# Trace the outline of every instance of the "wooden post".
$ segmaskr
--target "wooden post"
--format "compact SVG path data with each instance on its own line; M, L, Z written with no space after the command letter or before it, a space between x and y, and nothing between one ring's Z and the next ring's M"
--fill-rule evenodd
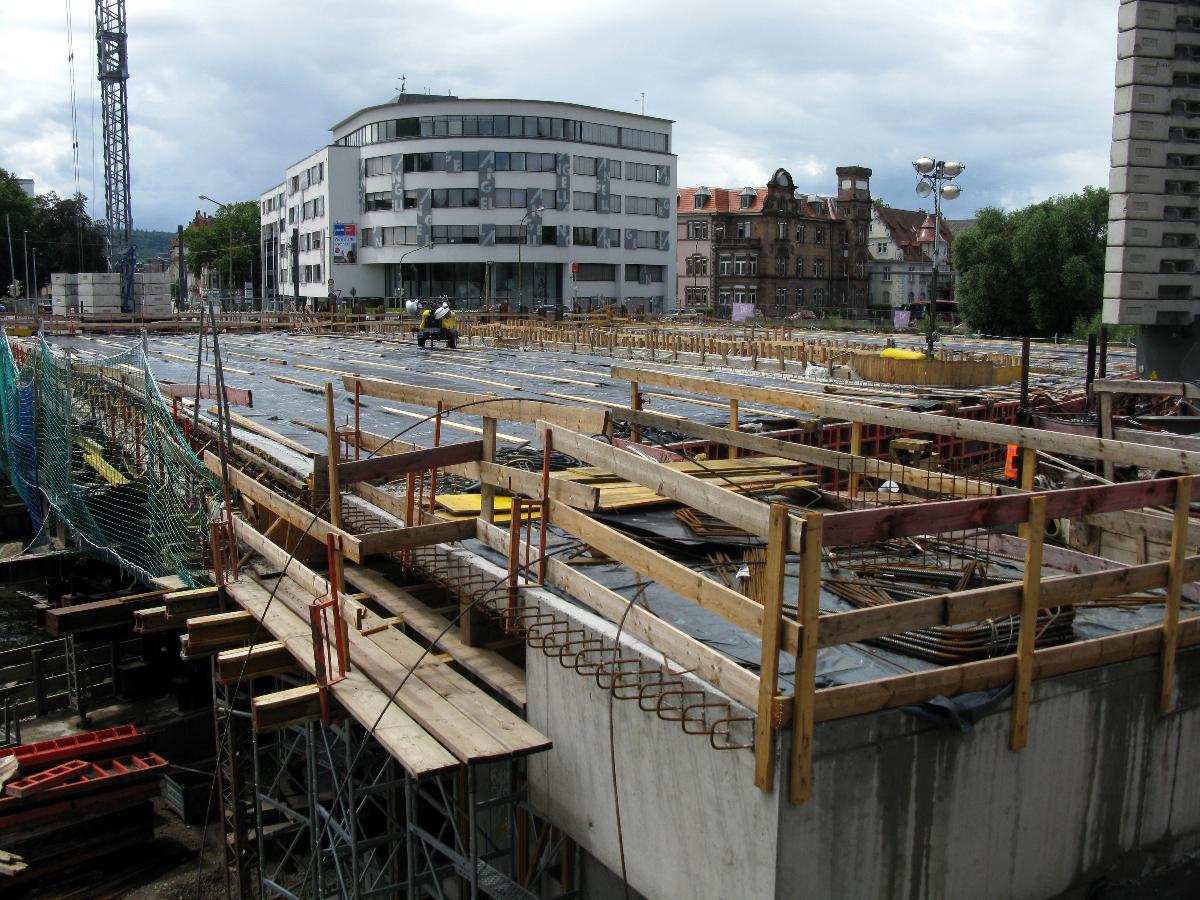
M1098 410L1098 431L1097 436L1102 439L1113 439L1113 394L1109 391L1100 391L1099 395ZM1113 481L1113 463L1105 459L1102 463L1102 476L1109 481Z
M1038 460L1037 450L1033 448L1022 448L1020 466L1020 489L1028 492L1034 489ZM1028 523L1021 523L1018 527L1018 536L1029 539Z
M775 744L774 698L778 690L779 655L781 640L785 568L789 523L788 506L774 503L770 508L769 530L763 587L763 617L758 702L755 726L755 786L764 791L771 791L773 787Z
M630 405L631 409L638 410L642 410L641 398L638 381L630 381L631 396ZM635 443L640 441L641 435L640 427L636 424L631 424L630 435L630 440Z
M1034 660L1034 651L1040 594L1042 561L1046 514L1046 497L1041 495L1030 497L1023 587L1022 591L1010 738L1010 750L1020 750L1026 745L1028 738L1028 723Z
M485 416L482 423L482 439L483 443L482 458L484 462L494 463L495 459L497 436L497 419ZM480 517L490 524L494 522L495 487L484 480L480 487L481 506Z
M341 454L340 442L336 428L332 382L325 382L325 396L327 435L327 462L330 522L337 530L342 528L342 512L338 466ZM339 594L345 590L342 575L342 554L339 540L333 555L335 570L329 573L330 580L335 583Z
M1178 640L1179 618L1183 580L1183 565L1187 552L1191 495L1195 476L1187 476L1178 478L1177 484L1164 616L1159 707L1161 712L1168 712L1172 709L1174 698L1175 663Z
M729 399L729 429L735 432L739 431L739 401L735 399ZM729 448L730 458L737 458L740 450L736 447Z
M1107 330L1106 326L1101 326L1099 333L1098 362L1098 368L1097 377L1101 379L1105 378L1107 374Z
M789 799L793 803L800 803L810 799L812 792L812 768L816 665L823 523L822 513L807 513L803 519L798 611L801 628L799 652L796 659L792 743L791 749Z
M1020 397L1018 415L1018 424L1024 425L1028 423L1029 388L1030 342L1029 336L1022 339L1020 373Z
M858 457L862 456L862 440L863 424L860 422L851 422L851 432L850 451L853 456ZM858 492L860 475L857 472L852 470L849 476L849 495L852 503Z

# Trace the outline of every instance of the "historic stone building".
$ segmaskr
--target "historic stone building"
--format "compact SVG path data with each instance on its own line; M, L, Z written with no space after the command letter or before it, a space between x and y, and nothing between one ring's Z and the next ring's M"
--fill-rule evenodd
M803 308L852 316L867 307L868 234L871 218L870 169L853 166L837 168L838 188L836 197L814 196L797 191L789 172L779 168L765 188L682 188L677 201L677 297L680 308L712 308L721 316L738 304L752 304L767 317L783 317Z

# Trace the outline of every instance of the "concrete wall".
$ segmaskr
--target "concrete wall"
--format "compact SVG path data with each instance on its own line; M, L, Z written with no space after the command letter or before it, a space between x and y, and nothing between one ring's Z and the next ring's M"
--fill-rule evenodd
M612 703L621 816L630 884L647 898L746 897L1046 897L1079 892L1100 878L1140 873L1152 854L1158 863L1200 845L1200 794L1192 774L1200 763L1200 647L1179 654L1180 703L1165 717L1156 711L1158 660L1143 659L1035 683L1029 744L1021 753L1008 750L1008 703L964 735L896 710L817 726L813 800L793 807L779 793L764 794L753 787L753 754L750 750L720 751L627 700ZM595 683L531 648L527 653L530 721L554 740L554 749L530 762L532 801L605 866L620 871L609 755L609 697ZM589 630L611 635L616 629L566 604L560 605Z

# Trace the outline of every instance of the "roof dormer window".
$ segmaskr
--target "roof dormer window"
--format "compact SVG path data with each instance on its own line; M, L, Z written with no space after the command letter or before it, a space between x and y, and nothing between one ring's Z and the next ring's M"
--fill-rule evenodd
M747 209L751 208L758 193L752 187L745 187L740 194L740 209Z
M694 209L702 209L710 196L710 192L705 186L701 186L694 194Z

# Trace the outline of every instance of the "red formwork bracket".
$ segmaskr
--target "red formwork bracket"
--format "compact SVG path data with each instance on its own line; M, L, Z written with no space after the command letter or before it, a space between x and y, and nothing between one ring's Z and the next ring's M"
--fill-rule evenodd
M24 798L47 790L71 779L92 768L94 764L83 760L73 759L42 771L11 782L7 785L6 790L12 796Z
M10 783L7 787L8 796L0 797L0 815L10 805L36 794L48 802L64 796L118 787L127 783L158 775L168 765L163 758L152 752L146 752L93 762L75 760L35 776ZM42 783L38 788L35 779L58 770L65 770L69 765L70 770L50 784Z
M21 771L35 771L64 760L110 755L137 746L145 739L134 725L122 725L64 737L47 740L0 750L0 757L11 755L17 758Z
M309 607L314 653L315 670L323 722L327 725L330 721L330 707L328 699L328 688L346 677L349 666L348 634L345 621L342 616L338 592L335 561L336 547L336 536L331 533L327 537L330 595L326 598L313 601Z

